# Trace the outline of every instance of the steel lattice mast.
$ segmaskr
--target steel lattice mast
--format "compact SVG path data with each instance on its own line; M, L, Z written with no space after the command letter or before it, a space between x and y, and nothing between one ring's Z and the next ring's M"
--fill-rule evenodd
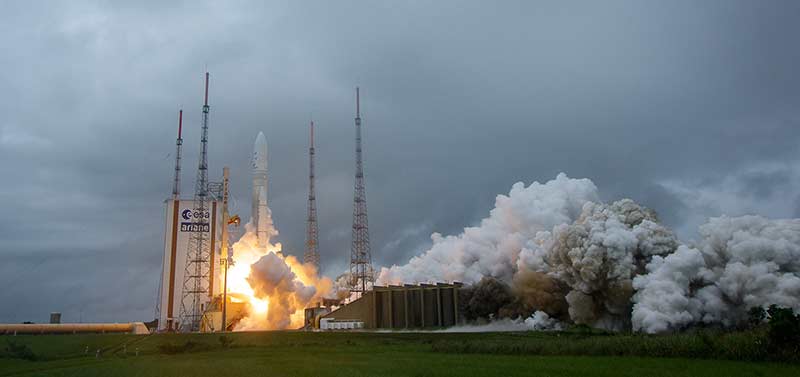
M356 115L355 120L356 142L356 161L355 184L353 218L351 251L350 266L351 292L355 292L361 295L369 289L374 281L374 276L371 258L366 199L363 167L359 88L356 87Z
M310 125L309 169L309 185L308 204L307 225L306 246L303 258L304 263L309 263L314 265L320 271L320 257L318 247L318 227L316 209L315 186L314 182L315 178L314 169L315 150L314 145L314 122L311 120Z
M176 141L176 152L175 167L173 187L172 195L174 200L180 200L180 181L181 163L182 141L182 108L179 112L179 120L178 135Z
M201 150L195 188L192 217L192 226L198 229L192 229L186 257L186 265L184 273L180 318L181 330L187 332L199 331L203 312L203 305L210 289L210 269L211 257L210 224L209 195L207 149L209 114L208 96L209 78L209 72L205 73L205 87L204 104L202 108L202 123Z

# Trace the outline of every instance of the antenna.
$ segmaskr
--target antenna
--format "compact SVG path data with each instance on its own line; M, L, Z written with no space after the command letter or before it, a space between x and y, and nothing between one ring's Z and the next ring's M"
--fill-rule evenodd
M176 148L175 171L174 176L173 189L172 193L175 200L179 200L180 194L180 181L181 161L182 139L182 109L180 109L179 112L178 132L176 142Z
M314 123L312 119L310 123L309 163L309 186L308 205L307 222L306 247L303 258L304 263L309 264L313 264L319 273L320 267L320 257L318 247L318 227L316 209L314 161L315 157L314 138Z
M209 78L209 72L206 72L205 75L205 87L204 106L207 107L208 105L208 98Z
M371 261L371 257L367 211L363 165L360 108L360 97L359 88L356 86L356 115L355 120L356 142L356 163L353 218L350 266L350 278L351 292L363 295L374 282L374 273Z

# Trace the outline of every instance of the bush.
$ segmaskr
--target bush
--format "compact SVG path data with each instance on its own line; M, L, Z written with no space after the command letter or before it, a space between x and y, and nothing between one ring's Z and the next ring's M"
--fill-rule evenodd
M797 353L792 354L787 351L775 352L770 350L766 327L752 330L731 332L718 329L700 329L696 331L674 334L649 335L645 334L602 333L583 326L574 326L565 332L555 333L531 333L527 336L516 338L487 338L466 339L458 341L440 341L432 344L432 350L438 352L468 354L519 354L549 356L628 356L651 357L674 357L752 361L798 361ZM785 346L785 350L797 346Z
M35 361L37 358L36 354L30 349L27 345L13 341L8 341L3 353L3 356L11 358L22 359L31 361Z
M751 307L748 313L748 321L751 327L756 327L762 324L766 318L767 314L766 310L762 306Z
M769 315L768 328L768 336L769 346L772 352L777 352L790 357L796 358L800 357L800 315L795 315L792 309L788 308L782 308L772 304L767 311Z
M232 343L233 343L234 339L224 336L220 336L219 338L219 342L223 349L224 348L229 348Z
M159 352L170 355L190 352L194 352L203 351L209 349L208 345L202 343L194 342L190 340L182 344L165 343L158 345Z

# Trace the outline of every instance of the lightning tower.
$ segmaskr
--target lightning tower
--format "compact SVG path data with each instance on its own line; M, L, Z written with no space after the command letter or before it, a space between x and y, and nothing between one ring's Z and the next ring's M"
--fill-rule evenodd
M175 167L173 187L172 195L174 200L180 200L180 182L181 162L182 140L182 108L179 112L179 122L178 133L176 141L176 154Z
M182 108L179 111L179 122L176 142L175 169L172 193L173 203L173 228L177 226L178 218L178 212L180 196L180 181L181 163L182 141ZM155 318L161 318L161 308L164 271L164 265L162 262L162 272L159 285L159 291L155 312ZM175 233L171 243L173 250L175 248L177 233ZM167 310L171 318L172 312L171 299L168 303L169 307ZM169 262L174 263L174 261Z
M210 219L204 215L209 212L209 193L207 149L209 113L208 97L209 73L205 73L205 87L204 104L202 108L202 121L201 150L196 181L193 210L200 228L191 233L186 258L180 315L180 321L181 331L189 332L199 331L203 313L205 299L212 288L210 284L211 260Z
M356 87L356 115L355 120L356 142L356 161L355 184L353 217L350 268L350 279L351 291L361 296L371 287L374 280L374 275L371 258L365 188L363 167L359 88Z
M316 209L315 189L314 180L315 180L314 167L315 150L314 145L314 122L311 120L310 125L309 169L309 187L308 202L307 225L306 246L303 258L304 263L309 263L314 265L319 272L320 266L320 257L318 247L318 229Z

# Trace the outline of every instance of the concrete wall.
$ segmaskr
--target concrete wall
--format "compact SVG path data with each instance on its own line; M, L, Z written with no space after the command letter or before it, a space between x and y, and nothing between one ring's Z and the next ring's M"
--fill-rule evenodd
M458 305L458 290L461 286L461 283L449 284L440 283L435 285L424 284L420 285L388 286L389 287L376 286L361 298L330 313L326 314L321 318L330 318L340 321L350 320L363 322L366 329L393 329L442 327L453 326L459 322Z
M322 318L333 318L337 320L350 320L363 322L365 328L375 328L375 320L373 315L374 309L373 298L373 294L367 293L362 297L351 303L341 307L323 316Z

